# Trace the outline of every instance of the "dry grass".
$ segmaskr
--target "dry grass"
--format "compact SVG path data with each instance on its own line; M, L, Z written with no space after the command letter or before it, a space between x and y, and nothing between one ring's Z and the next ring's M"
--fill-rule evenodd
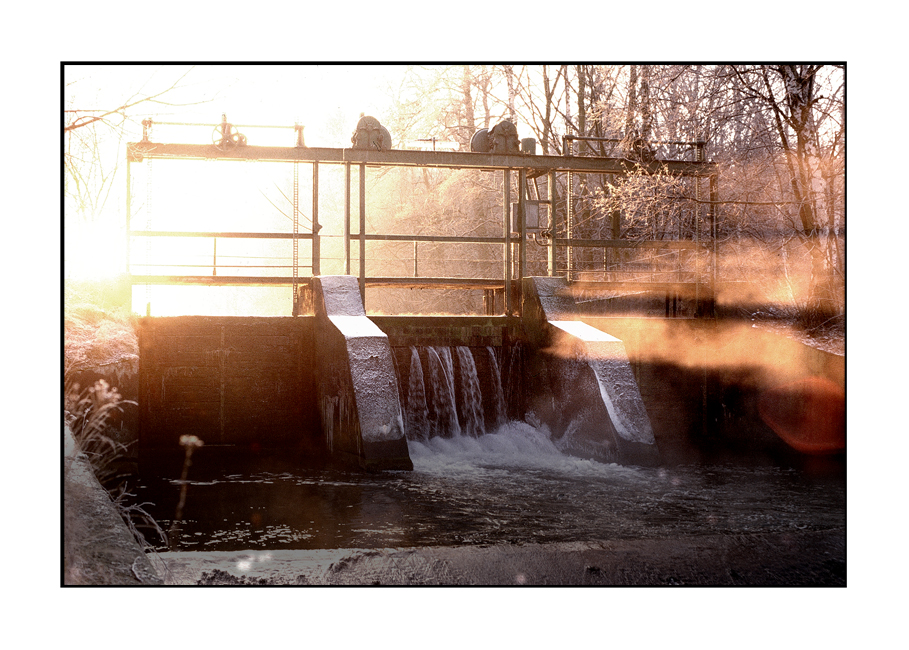
M66 281L64 299L64 357L63 416L73 435L79 450L90 461L95 477L103 484L114 476L116 462L127 448L110 437L111 418L127 403L115 388L101 379L91 386L81 386L72 379L73 371L138 357L137 323L121 293L104 284ZM92 528L92 514L84 510L85 504L91 501L87 486L68 479L70 460L64 464L64 493L63 518L64 584L111 584L117 577L98 558L105 541L104 535ZM150 546L138 528L152 529L164 538L164 533L157 524L143 509L141 504L130 503L131 494L121 488L118 495L111 495L113 503L140 546L147 550Z
M107 312L91 306L80 305L66 310L64 318L64 371L68 372L94 366L99 366L127 359L138 359L138 340L135 324L129 316Z
M111 388L105 380L99 380L92 386L84 389L77 383L66 381L64 389L64 421L70 429L79 448L89 459L97 477L102 483L110 476L112 463L126 451L126 447L107 435L111 417L115 412L120 410L123 403L135 403L122 400L116 388Z

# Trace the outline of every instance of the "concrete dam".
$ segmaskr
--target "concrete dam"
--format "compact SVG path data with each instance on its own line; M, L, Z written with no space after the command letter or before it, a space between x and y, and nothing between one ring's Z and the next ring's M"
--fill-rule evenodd
M718 277L716 224L717 170L703 155L703 143L692 143L693 158L636 163L622 158L574 154L568 140L559 156L515 148L444 152L354 146L343 149L241 145L225 138L211 145L158 144L146 137L128 146L127 177L145 175L144 226L127 201L128 287L147 315L138 319L138 359L72 373L83 387L103 378L126 399L110 435L126 447L124 473L168 537L149 542L163 557L172 584L337 584L843 584L845 580L845 359L754 327L742 315L742 287ZM614 226L609 240L578 229L580 179L669 171L710 204L685 213L694 226L669 238L626 239ZM383 208L367 190L367 181L390 169L469 173L490 180L502 200L466 217L477 230L431 230L422 223L369 222ZM217 209L194 211L191 203L152 191L156 184L191 182L179 169L187 161L210 161L225 173L221 186L232 190L264 161L288 170L290 214L273 214L275 205L244 208L243 218L226 225ZM204 311L191 297L236 288L281 292L280 311L266 312L226 300L227 311ZM152 292L159 287L184 291L183 309L165 317ZM190 456L180 439L190 435L205 443ZM234 204L233 190L216 196Z
M844 438L839 396L812 407L791 385L844 382L842 358L754 332L730 336L706 323L612 318L580 319L560 280L529 278L523 283L523 316L365 316L355 277L315 277L304 290L303 314L296 317L158 317L141 319L139 368L119 373L124 395L139 402L125 424L140 477L139 499L168 533L167 541L152 539L172 584L553 584L716 585L845 584L843 447L817 455L795 449L772 426L785 420L806 439L823 429L825 417ZM185 434L205 440L193 457L189 481L177 480L185 454L178 441ZM177 494L188 486L185 512L174 514ZM673 360L653 353L659 339L675 354ZM687 330L702 340L701 347L682 341ZM762 356L780 364L761 368Z
M412 468L406 441L464 435L476 437L493 431L507 420L529 418L546 427L564 452L605 462L650 466L660 464L659 449L627 355L619 340L579 320L573 300L564 293L565 281L549 278L525 278L523 318L499 316L427 317L365 316L356 277L344 276L314 277L303 298L304 315L292 318L194 316L144 319L140 331L138 455L179 452L180 435L197 435L209 447L242 450L281 449L321 454L371 470Z

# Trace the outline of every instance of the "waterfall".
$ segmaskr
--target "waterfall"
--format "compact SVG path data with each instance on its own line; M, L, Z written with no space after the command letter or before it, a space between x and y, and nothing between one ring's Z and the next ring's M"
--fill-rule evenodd
M416 440L429 438L430 430L429 415L425 391L425 386L421 361L417 349L411 345L411 357L406 402L404 403L405 431L408 438Z
M477 437L485 433L482 397L479 380L474 359L470 349L464 346L457 346L456 351L458 362L459 372L458 411L460 416L462 432L466 435Z
M409 361L406 353L400 355L399 382L406 392L401 396L407 439L418 441L437 436L446 437L465 436L478 437L498 430L507 420L505 395L502 384L502 376L495 350L491 347L472 349L466 346L451 348L442 346L424 347L410 346Z
M457 417L453 375L450 352L447 348L426 347L429 372L429 390L430 398L429 402L431 435L447 437L458 436L461 432ZM446 353L447 365L440 350Z
M454 366L450 348L446 347L434 347L434 349L438 355L442 364L445 378L448 384L450 392L453 397L456 395Z

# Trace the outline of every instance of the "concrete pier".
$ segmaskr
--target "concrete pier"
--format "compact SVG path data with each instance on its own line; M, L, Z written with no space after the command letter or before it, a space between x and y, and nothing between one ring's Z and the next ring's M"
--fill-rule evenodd
M403 418L397 387L392 353L387 336L367 318L361 301L357 279L351 276L320 276L312 279L312 298L316 321L315 354L319 375L317 392L323 431L329 451L353 461L368 470L393 469L413 469L405 437Z
M650 421L622 341L580 321L574 300L567 292L567 282L561 278L533 277L524 279L523 290L524 325L532 347L537 352L533 361L532 392L539 395L551 395L552 399L536 414L548 425L566 452L602 461L647 466L659 466L660 458Z

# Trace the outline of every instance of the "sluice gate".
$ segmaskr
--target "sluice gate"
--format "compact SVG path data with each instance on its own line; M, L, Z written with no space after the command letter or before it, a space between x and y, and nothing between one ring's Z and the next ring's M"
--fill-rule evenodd
M302 293L306 314L295 318L200 317L144 318L140 330L139 454L175 453L181 435L197 435L208 446L251 452L279 450L322 455L371 469L412 469L406 440L492 433L508 419L525 419L546 427L563 452L603 461L658 465L659 456L650 424L621 342L573 318L571 298L564 296L559 281L529 278L525 282L526 317L366 317L355 276L328 276L313 278Z

